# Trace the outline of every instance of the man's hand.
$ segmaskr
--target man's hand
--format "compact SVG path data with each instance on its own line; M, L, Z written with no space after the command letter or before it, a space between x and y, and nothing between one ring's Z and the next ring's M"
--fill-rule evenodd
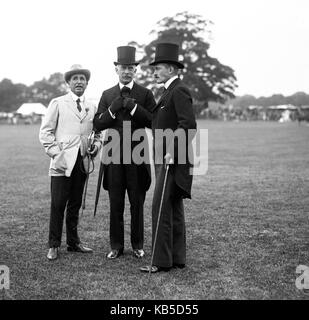
M171 154L169 153L167 153L164 157L166 165L174 164L173 163L173 158Z
M119 96L115 99L113 101L110 107L109 108L112 113L115 114L120 110L122 109L123 102L123 98Z
M92 145L90 149L87 150L87 153L93 158L97 155L98 151L98 147L96 145Z
M123 108L124 108L130 111L131 112L135 106L136 104L136 103L135 99L126 97L125 99L124 97L123 104Z

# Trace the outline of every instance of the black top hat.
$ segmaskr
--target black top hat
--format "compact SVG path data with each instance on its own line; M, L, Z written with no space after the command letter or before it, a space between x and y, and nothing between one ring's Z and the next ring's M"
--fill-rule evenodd
M179 47L177 44L171 43L158 43L156 47L155 58L155 60L149 64L153 66L159 63L168 63L173 64L183 70L184 66L178 59L179 51Z
M135 56L136 48L131 46L121 46L117 48L118 60L117 62L114 62L114 65L120 65L118 64L125 65L137 65L140 63L136 61L135 60Z
M73 64L75 65L72 65L69 71L65 72L64 76L65 80L67 83L69 82L71 77L75 74L84 74L87 80L87 82L89 81L90 77L91 74L89 70L87 69L82 68L82 66L78 64Z

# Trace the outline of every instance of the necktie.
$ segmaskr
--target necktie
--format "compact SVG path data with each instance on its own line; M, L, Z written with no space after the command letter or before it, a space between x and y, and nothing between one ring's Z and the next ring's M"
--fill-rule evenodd
M125 98L125 97L129 97L130 93L130 91L131 91L129 87L124 86L121 90L121 96Z
M167 90L165 87L162 87L158 89L157 94L159 100L161 100L163 97Z
M164 86L163 88L160 88L158 92L160 97L162 97L165 93L167 90Z
M82 109L80 103L81 100L78 98L76 101L77 104L77 108L80 113Z

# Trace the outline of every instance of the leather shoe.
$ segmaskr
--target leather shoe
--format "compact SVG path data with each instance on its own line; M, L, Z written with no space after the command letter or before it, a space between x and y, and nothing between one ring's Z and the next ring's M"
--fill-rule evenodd
M177 268L181 269L185 268L185 264L175 264L177 263L173 264L173 268Z
M113 250L112 250L105 256L109 259L115 259L122 255L123 254L123 250L119 250L115 249Z
M73 246L69 246L67 247L67 251L72 252L90 253L94 252L93 251L92 249L85 246L79 243L80 244L76 244Z
M163 271L168 272L171 268L166 267L152 266L151 269L151 273L157 273ZM141 267L140 270L141 272L145 272L149 273L150 271L150 267L148 264L147 266Z
M133 256L139 259L144 257L145 255L145 253L143 249L133 249Z
M57 259L58 255L58 247L51 247L48 252L47 257L49 260L53 260Z

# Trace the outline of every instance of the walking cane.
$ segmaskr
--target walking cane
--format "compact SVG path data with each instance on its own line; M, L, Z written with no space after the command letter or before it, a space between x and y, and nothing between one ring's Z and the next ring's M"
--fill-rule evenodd
M102 160L100 162L100 166L98 178L96 193L95 199L94 216L95 217L97 209L98 202L100 193L100 191L102 183L103 176L104 170L104 166Z
M86 205L85 206L86 200L87 189L88 185L89 177L90 161L90 157L91 156L87 155L88 160L86 172L86 178L83 194L82 202L82 206L81 217L79 218L82 218L84 209L85 209Z
M166 185L167 178L169 169L169 165L173 162L171 160L166 166L166 170L164 178L164 180L161 197L160 202L158 217L157 222L154 239L152 253L151 257L151 261L149 271L149 277L150 277L152 269L153 263L154 254L156 245L157 238L159 226L161 214L163 201Z
M79 221L82 217L83 216L83 212L86 206L86 199L88 183L89 179L89 175L94 171L94 164L91 155L90 155L87 153L86 153L85 157L87 157L87 168L83 170L86 174L86 178L83 192L82 201L81 212ZM94 142L94 131L92 131L88 137L87 140L87 152L89 151L91 150ZM90 162L92 162L92 170L90 170ZM81 167L83 167L83 164L81 164Z

